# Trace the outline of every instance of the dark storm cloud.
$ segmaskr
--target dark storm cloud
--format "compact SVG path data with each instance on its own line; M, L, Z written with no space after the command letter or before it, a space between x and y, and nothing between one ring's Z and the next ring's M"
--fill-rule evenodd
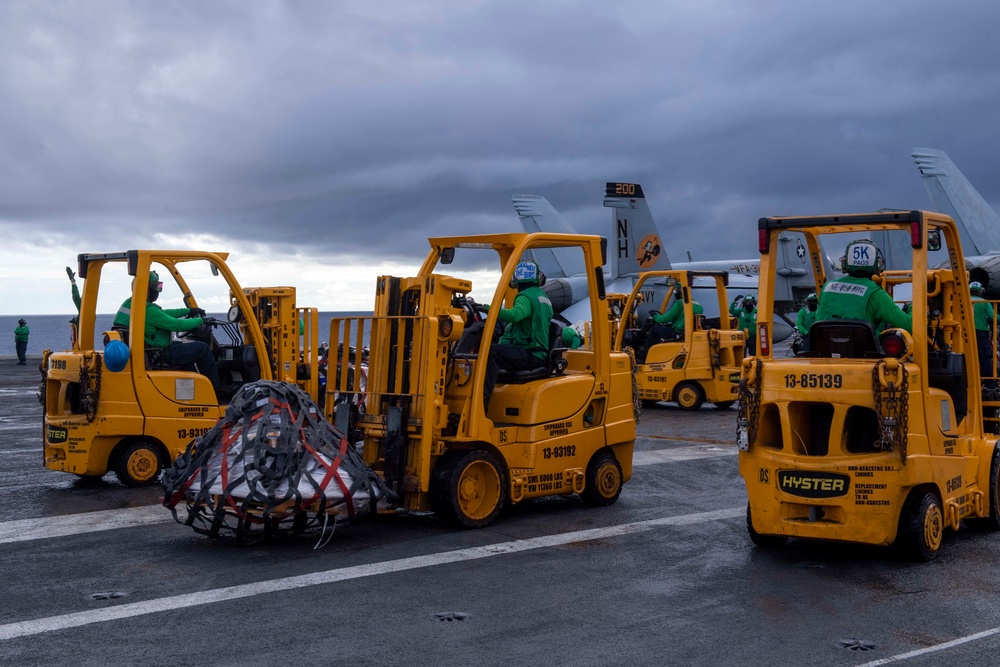
M0 219L31 235L59 233L91 242L95 230L134 234L153 231L204 232L319 255L412 259L424 255L428 235L519 229L509 198L515 192L543 193L569 220L588 232L609 233L610 215L600 204L604 180L641 181L674 256L690 250L700 259L754 255L754 222L760 215L851 211L929 205L908 152L914 145L944 148L989 202L999 202L997 161L998 55L995 4L899 3L622 3L600 7L568 2L324 3L4 3L0 15Z

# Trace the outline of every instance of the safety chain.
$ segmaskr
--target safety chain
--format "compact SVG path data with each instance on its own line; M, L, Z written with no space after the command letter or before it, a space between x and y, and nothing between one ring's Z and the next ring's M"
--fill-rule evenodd
M756 440L759 418L760 402L763 383L763 364L761 358L753 358L750 362L750 372L745 373L739 384L739 395L737 441L739 449L746 451Z
M43 351L41 365L40 363L39 369L41 376L38 393L36 395L39 402L42 406L44 412L46 404L46 392L48 369L48 360L51 353L51 349L47 349Z
M875 444L876 448L888 452L898 443L904 463L907 455L908 415L908 372L905 365L894 359L881 359L873 366L873 388L875 408L879 424L879 437Z
M639 396L637 378L638 366L634 350L629 346L624 348L628 355L630 360L632 389L632 400L634 415L637 422L643 411L642 401Z
M98 361L95 365L95 386L93 390L91 388L89 371L87 370L88 362L99 358L95 355L88 360L86 356L81 361L79 386L80 384L80 408L87 417L88 423L92 423L96 417L97 408L101 385L101 368L102 364Z

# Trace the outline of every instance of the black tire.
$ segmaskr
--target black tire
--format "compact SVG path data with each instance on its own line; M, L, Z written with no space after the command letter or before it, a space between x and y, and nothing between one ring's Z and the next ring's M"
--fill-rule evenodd
M431 486L431 504L437 514L449 522L468 528L482 528L492 523L506 502L508 489L506 472L493 454L484 450L456 450L445 454L439 461L432 475Z
M698 383L690 381L686 381L678 384L674 391L674 400L682 409L691 411L698 410L705 400L705 395L703 389Z
M114 471L119 481L124 485L135 488L153 485L159 478L163 468L162 461L155 445L145 441L134 441L123 448L116 457Z
M1000 530L1000 495L998 492L1000 485L1000 447L996 447L994 451L991 464L989 492L990 513L988 517L965 519L966 526L979 530L992 531Z
M783 547L788 542L788 536L766 535L758 533L753 526L752 521L751 509L748 502L746 516L746 523L749 536L752 542L758 547L766 549L774 549Z
M613 453L604 449L594 455L588 465L585 478L585 486L581 496L586 503L592 506L607 506L616 502L621 492L623 484L623 473L620 465Z
M720 410L727 410L737 403L737 401L722 401L714 403L715 407Z
M941 545L945 524L941 506L935 495L926 491L914 490L910 494L904 504L900 516L895 546L904 557L920 562L928 562L936 556Z

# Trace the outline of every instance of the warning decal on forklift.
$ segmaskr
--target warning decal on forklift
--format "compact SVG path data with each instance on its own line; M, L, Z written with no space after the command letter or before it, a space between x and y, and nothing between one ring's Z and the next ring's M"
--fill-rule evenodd
M843 474L819 471L799 471L783 470L778 472L778 485L781 490L792 495L809 498L826 498L842 496L847 494L851 478Z
M531 475L526 478L528 493L534 493L542 491L550 491L562 489L564 485L562 473L547 473L549 474Z
M872 483L858 483L855 488L855 505L860 506L888 506L891 502L886 499L874 499L870 497L873 492L880 491L884 491L888 488L886 484Z

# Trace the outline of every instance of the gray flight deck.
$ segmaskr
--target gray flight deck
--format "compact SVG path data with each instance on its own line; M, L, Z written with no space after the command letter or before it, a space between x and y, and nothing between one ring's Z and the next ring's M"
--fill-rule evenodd
M1000 533L948 532L939 558L928 564L905 563L886 549L796 541L779 551L754 549L745 530L746 493L738 472L734 441L736 410L684 412L667 403L646 411L639 421L635 473L616 505L593 509L572 496L531 502L505 512L493 526L477 531L452 530L431 517L381 517L339 527L327 544L318 549L316 536L245 548L211 540L173 522L168 511L158 506L159 489L125 489L110 476L92 484L42 468L37 359L22 367L0 359L0 565L0 665L200 665L738 665L1000 665Z

